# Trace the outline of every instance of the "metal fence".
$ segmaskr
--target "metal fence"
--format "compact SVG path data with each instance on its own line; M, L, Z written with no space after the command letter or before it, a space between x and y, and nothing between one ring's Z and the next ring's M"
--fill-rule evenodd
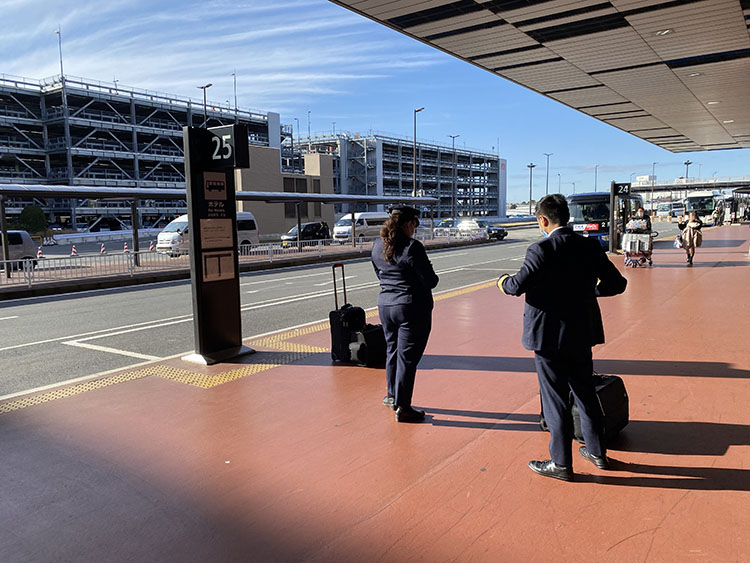
M190 266L190 258L188 254L169 255L153 251L142 251L137 253L87 254L76 256L0 261L0 289L10 287L29 287L54 282L69 282L115 276L128 277L144 274L174 270L187 270ZM344 242L329 240L278 242L239 246L239 264L266 263L292 261L301 257L329 257L334 260L337 255L350 254L354 251L362 254L371 252L373 240L378 237L358 238L355 246L350 240ZM484 239L482 232L469 235L463 234L429 238L429 233L417 233L417 237L427 245L471 238ZM6 264L10 267L6 276Z

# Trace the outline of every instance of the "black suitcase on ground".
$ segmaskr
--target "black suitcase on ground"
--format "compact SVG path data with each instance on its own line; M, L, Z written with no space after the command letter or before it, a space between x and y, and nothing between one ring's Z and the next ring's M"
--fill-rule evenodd
M384 367L386 358L386 343L382 325L367 324L363 329L354 333L355 340L349 344L351 360L367 367Z
M598 401L603 418L605 442L611 442L629 422L629 398L621 377L614 375L606 375L594 374L597 378L596 391ZM578 442L584 442L581 430L580 416L571 392L570 400L573 419L574 437ZM540 416L540 425L543 430L548 431L542 408Z
M333 282L335 309L329 313L329 320L331 332L331 356L334 361L351 361L350 344L354 339L354 334L365 327L365 311L360 307L356 307L347 303L345 283L344 264L334 264L332 268L333 272ZM339 309L336 281L336 270L340 266L342 273L343 297L343 305Z

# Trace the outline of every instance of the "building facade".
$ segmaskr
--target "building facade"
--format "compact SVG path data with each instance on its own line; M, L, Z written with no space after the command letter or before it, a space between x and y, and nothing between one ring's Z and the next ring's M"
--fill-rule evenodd
M182 128L186 126L211 127L238 123L248 126L250 145L282 148L282 137L288 133L280 124L279 115L200 103L187 98L69 76L58 76L39 81L0 74L0 182L10 183L159 188L185 188ZM19 213L27 204L41 205L52 223L89 224L109 208L117 218L117 203L91 205L81 201L63 200L51 202L17 200L8 204L8 214ZM142 202L142 216L176 215L185 210L185 202Z
M436 217L467 216L503 217L506 209L506 161L493 154L422 142L418 142L416 148L416 195L435 197L440 201L435 210ZM300 139L294 150L301 153L321 153L334 155L334 193L411 197L415 186L413 140L375 134L366 136L344 133L335 135ZM338 212L350 212L349 203L337 207ZM364 204L357 211L367 210Z

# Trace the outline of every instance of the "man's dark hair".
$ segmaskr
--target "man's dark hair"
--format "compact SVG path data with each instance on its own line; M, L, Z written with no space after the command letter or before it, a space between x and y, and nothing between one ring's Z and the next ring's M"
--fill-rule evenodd
M561 194L549 194L537 202L535 216L546 216L551 223L566 226L570 218L570 214L568 205L565 196Z

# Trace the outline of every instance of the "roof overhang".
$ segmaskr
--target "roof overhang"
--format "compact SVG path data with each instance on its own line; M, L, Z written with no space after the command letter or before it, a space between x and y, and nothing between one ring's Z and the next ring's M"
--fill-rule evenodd
M750 0L455 0L331 0L331 1L472 64L535 91L672 152L750 148Z

